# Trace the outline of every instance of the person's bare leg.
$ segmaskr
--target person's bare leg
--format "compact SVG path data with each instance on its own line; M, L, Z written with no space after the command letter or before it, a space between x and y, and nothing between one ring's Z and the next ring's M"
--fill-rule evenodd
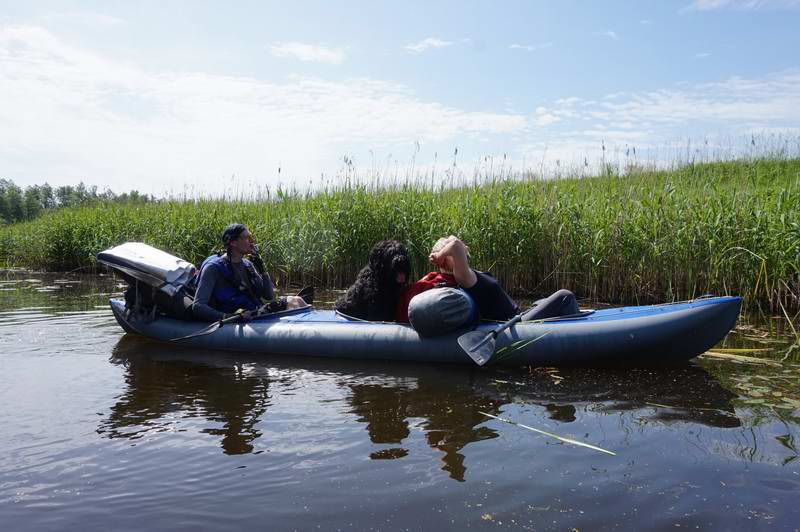
M306 307L308 305L301 297L297 296L286 296L287 304L287 310L289 310Z
M570 291L565 289L561 289L547 297L536 301L534 308L523 315L523 321L528 321L570 315L578 313L579 311L575 295Z

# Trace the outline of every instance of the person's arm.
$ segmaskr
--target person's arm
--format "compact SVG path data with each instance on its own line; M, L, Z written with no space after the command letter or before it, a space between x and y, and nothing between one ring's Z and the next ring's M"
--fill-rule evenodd
M519 307L503 289L495 278L488 273L478 272L476 274L477 281L473 286L464 288L467 293L471 296L478 306L479 313L482 319L507 320L519 313Z
M198 284L192 308L193 313L198 319L211 322L220 320L224 318L225 314L213 308L209 304L219 273L214 267L208 266L202 270Z
M464 288L471 288L477 281L477 277L474 271L470 268L467 253L467 247L461 240L456 237L451 235L448 239L447 243L438 251L430 254L429 258L431 262L441 268L452 269L453 275L457 283Z
M273 300L275 296L273 283L268 273L263 268L263 262L258 254L252 254L249 261L244 262L244 268L247 272L248 283L252 288L254 295L265 300L269 301ZM260 267L255 263L260 261Z

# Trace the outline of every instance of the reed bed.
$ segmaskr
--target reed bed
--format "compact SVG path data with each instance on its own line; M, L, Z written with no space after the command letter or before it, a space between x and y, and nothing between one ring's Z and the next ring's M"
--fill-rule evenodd
M386 184L345 182L304 193L260 188L257 194L229 199L171 199L140 205L113 204L56 210L33 221L0 228L0 255L8 266L65 271L93 265L96 252L126 241L143 241L197 263L215 249L223 226L236 220L248 225L261 243L266 264L284 285L292 282L337 288L351 283L374 242L392 237L408 244L417 276L429 270L426 258L430 245L441 235L456 234L469 244L475 267L493 272L515 295L537 296L566 286L580 297L618 303L643 303L687 299L707 293L744 295L747 303L776 311L780 306L797 311L800 307L800 160L779 158L692 164L669 170L630 169L589 178L538 179L529 175L476 179L472 184L424 185L417 181Z

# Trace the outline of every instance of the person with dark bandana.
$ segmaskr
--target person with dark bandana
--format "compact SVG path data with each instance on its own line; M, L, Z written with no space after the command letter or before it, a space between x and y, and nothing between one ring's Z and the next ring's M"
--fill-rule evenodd
M192 308L195 318L206 321L217 321L239 314L242 320L247 321L253 318L253 312L275 298L274 286L269 275L264 269L263 261L258 254L254 239L247 227L242 224L232 224L225 228L221 238L226 252L208 257L201 265L196 293ZM268 308L272 312L303 307L307 304L300 296L285 296L269 303ZM251 261L244 257L251 256Z

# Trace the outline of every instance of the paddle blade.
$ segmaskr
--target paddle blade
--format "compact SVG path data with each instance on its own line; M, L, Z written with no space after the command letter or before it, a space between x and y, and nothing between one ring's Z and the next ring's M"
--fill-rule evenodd
M489 361L495 349L495 337L491 332L487 334L486 332L473 331L465 334L458 338L458 344L476 364L482 366Z
M296 295L302 298L306 303L310 305L314 303L315 289L313 286L306 286L299 291Z

